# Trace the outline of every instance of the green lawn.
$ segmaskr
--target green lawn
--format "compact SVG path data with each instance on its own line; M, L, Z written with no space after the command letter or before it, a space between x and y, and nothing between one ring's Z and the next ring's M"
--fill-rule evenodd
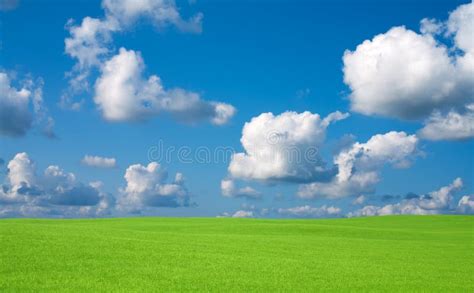
M10 219L0 220L0 291L27 291L50 290L73 291L178 291L349 291L377 291L474 292L474 247L473 238L474 216L389 216L364 218L316 220L270 220L215 218L145 218L72 220Z

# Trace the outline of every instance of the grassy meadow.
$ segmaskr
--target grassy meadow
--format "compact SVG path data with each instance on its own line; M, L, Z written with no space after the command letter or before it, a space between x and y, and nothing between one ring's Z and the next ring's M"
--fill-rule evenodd
M103 219L0 219L0 291L144 291L209 291L218 292L325 291L474 292L474 244L473 240L474 216L388 216L367 218L308 220L281 220L214 218L125 218Z

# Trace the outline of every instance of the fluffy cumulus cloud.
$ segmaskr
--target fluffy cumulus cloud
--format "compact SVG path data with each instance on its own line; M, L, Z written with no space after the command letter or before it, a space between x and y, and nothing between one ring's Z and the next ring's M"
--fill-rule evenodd
M397 214L403 214L424 215L451 212L451 205L453 198L453 194L463 186L462 178L457 178L449 185L443 187L436 191L433 191L426 195L414 198L406 199L398 203L390 204L383 206L379 206L369 205L348 214L349 217L360 216L392 215ZM465 204L469 205L469 199L464 199L463 196L458 205L458 210L468 211L468 209Z
M105 168L112 168L116 167L116 160L115 158L111 158L96 156L86 155L81 161L82 164L88 166L92 167Z
M47 115L47 110L43 103L42 90L43 83L41 79L34 81L28 78L22 81L17 88L12 84L13 80L7 72L0 70L0 135L11 137L16 137L23 136L31 129L33 125L41 125L44 129L44 134L49 137L53 137L54 133L51 126L55 124L53 119Z
M104 19L85 17L80 25L75 25L73 21L69 21L67 27L71 36L65 39L65 52L78 61L70 73L70 89L61 97L61 105L66 108L79 109L83 101L74 101L73 96L84 89L89 89L89 77L92 70L96 69L100 70L100 76L95 83L94 101L102 113L103 117L109 121L129 121L146 120L161 113L169 114L182 122L192 123L203 121L208 121L213 124L220 125L227 123L236 111L233 106L225 103L202 100L199 94L179 88L165 89L159 77L154 75L147 78L143 77L144 63L140 53L122 48L114 56L113 39L113 33L130 29L135 23L144 21L153 23L157 28L162 28L172 25L182 31L199 33L201 29L202 14L198 13L187 20L183 19L174 1L170 0L157 1L143 0L105 0L101 2L105 13Z
M474 195L468 195L461 197L461 198L458 203L456 211L460 213L467 214L474 214Z
M474 104L470 104L461 112L459 112L452 110L445 114L444 115L439 112L435 112L427 119L424 127L419 131L419 135L423 138L433 140L455 140L466 139L474 137Z
M425 126L420 133L423 138L436 140L443 139L461 139L474 136L472 128L472 105L474 98L474 44L472 35L474 34L474 3L462 5L451 13L447 21L441 22L431 19L424 19L421 23L421 34L401 26L392 28L387 32L376 36L371 40L366 40L353 51L346 51L343 58L344 66L344 80L351 90L350 96L351 106L354 111L368 115L377 115L407 119L424 120ZM443 37L448 38L448 43L453 42L453 48L446 47ZM460 131L455 135L451 131Z
M240 210L239 210L234 213L233 213L231 217L236 218L250 218L254 217L254 213L252 211Z
M184 184L184 178L181 173L177 173L173 181L167 184L168 173L159 163L152 162L145 166L138 164L132 165L127 168L124 177L127 183L126 187L121 190L121 196L118 201L119 209L126 211L139 212L149 207L175 207L190 206L189 193Z
M68 73L70 78L71 91L78 92L89 87L88 80L91 69L100 67L102 61L110 52L109 44L111 41L111 33L119 29L118 24L115 20L101 20L89 17L85 17L82 21L80 25L74 25L74 20L69 20L67 26L71 37L65 39L65 52L71 57L77 60L72 71ZM68 104L70 96L66 95L62 99L63 106L69 106L74 108L78 108L80 104Z
M12 191L15 191L25 186L30 187L36 185L36 174L34 164L26 153L19 153L7 164L8 170L8 174L7 178L12 188ZM16 193L12 193L11 196L16 196Z
M114 33L128 30L132 28L134 24L145 22L154 24L159 29L169 26L175 26L181 31L198 33L201 32L202 20L202 14L198 13L187 20L181 16L174 0L162 0L158 1L148 0L102 0L102 7L105 15L101 18L85 17L80 24L76 24L72 19L68 21L66 27L69 32L70 36L65 39L65 53L77 61L72 70L67 74L70 78L70 88L64 94L61 99L61 105L66 108L70 108L76 110L80 108L83 101L78 102L73 99L74 95L84 90L89 90L89 77L92 70L100 68L114 51L113 40Z
M117 200L114 196L103 191L103 183L98 180L87 184L80 182L73 173L66 172L58 166L54 165L48 166L43 173L38 174L33 160L25 153L18 153L7 165L7 174L4 184L0 186L0 217L92 217L112 215L126 215L130 213L153 213L153 207L185 207L192 206L189 193L184 184L184 176L180 173L176 173L173 180L167 183L168 172L155 161L145 166L138 164L132 165L127 168L124 177L127 183L126 187L118 190L119 196Z
M377 134L372 137L365 143L355 143L350 147L342 151L334 158L334 162L338 169L337 174L330 182L315 182L301 186L298 192L298 196L302 198L310 198L321 197L336 198L374 191L375 185L379 180L379 173L383 166L387 164L400 168L404 168L409 166L412 158L417 154L417 146L418 140L415 135L408 135L404 132L396 132L392 131L384 134Z
M172 89L165 89L159 77L154 75L147 78L143 78L144 64L139 52L121 48L118 54L106 62L101 69L101 74L96 83L94 100L103 114L104 118L110 121L130 121L145 120L160 113L168 113L182 121L192 123L205 120L218 125L226 123L233 115L235 111L233 106L223 103L203 101L199 94L178 88Z
M332 170L326 169L318 153L318 147L324 142L327 127L334 122L346 118L348 114L335 112L322 119L319 115L308 112L299 113L293 112L285 112L279 115L275 115L271 113L263 113L245 124L242 131L241 144L246 152L234 154L228 168L229 173L233 178L260 180L302 182L321 180L326 180L335 174Z
M341 209L337 207L324 205L320 207L312 207L308 205L303 205L305 206L301 206L290 208L281 208L277 211L280 215L288 217L309 218L337 217L341 215Z
M228 197L241 197L251 199L256 199L261 198L262 194L260 192L249 186L242 187L240 188L236 187L234 180L230 179L225 179L221 181L221 192L223 196Z
M37 175L35 163L30 159L27 153L18 153L7 165L8 170L6 184L3 185L0 194L0 203L2 203L0 210L0 215L9 216L94 216L107 215L114 204L114 200L112 196L100 190L100 186L97 182L88 184L81 183L76 178L74 174L66 172L59 167L54 165L49 166L45 169L43 174Z
M386 33L375 36L372 40L368 40L359 45L354 52L346 51L344 55L344 80L352 90L350 97L352 110L369 115L381 115L409 119L423 118L430 114L433 110L442 107L451 107L463 102L468 97L454 92L455 77L454 73L455 69L448 55L448 49L435 41L432 35L426 34L419 34L403 27L396 27L391 29Z
M103 0L102 3L107 18L116 20L121 26L126 28L138 21L140 19L144 19L152 23L159 28L161 28L172 25L182 31L187 32L200 33L202 29L202 13L198 13L186 20L182 18L174 0L162 0L158 1L154 0Z
M80 88L82 82L86 82L86 78L91 68L100 66L102 59L110 53L113 33L129 29L134 24L140 20L145 20L150 21L158 27L164 27L170 25L174 25L183 31L201 32L201 26L202 14L198 13L189 20L184 20L179 13L177 6L173 0L154 1L150 0L105 0L101 2L104 10L104 17L100 19L89 17L85 17L79 25L75 25L74 20L69 20L66 27L70 33L69 37L65 39L65 52L71 57L77 60L74 70L76 74L72 80L73 84Z

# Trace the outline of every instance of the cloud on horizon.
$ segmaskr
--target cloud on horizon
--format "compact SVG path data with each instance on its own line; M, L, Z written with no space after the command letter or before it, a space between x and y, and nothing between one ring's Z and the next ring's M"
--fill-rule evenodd
M78 181L73 173L67 173L59 167L55 165L48 166L41 175L37 175L35 163L29 157L27 153L18 153L8 164L7 182L0 191L0 216L69 216L73 217L90 216L101 216L110 214L110 210L114 204L114 199L111 195L101 191L99 184L95 183L85 184Z
M277 210L279 214L286 217L307 218L314 218L335 217L341 217L341 209L337 207L324 205L320 207L314 207L307 205L299 206L291 208L280 208Z
M450 205L451 205L453 198L453 193L462 188L463 184L461 178L456 178L450 185L442 187L439 190L430 192L428 195L421 197L402 200L401 202L382 206L369 205L355 211L348 213L347 217L365 216L406 214L417 215L425 215L454 212ZM465 209L465 211L469 211L469 207L470 203L468 198L463 197L460 201L458 205L460 209Z
M185 186L184 177L182 173L176 173L173 181L167 184L168 172L161 165L155 162L152 162L145 166L138 164L131 165L126 169L124 177L127 183L126 187L119 190L120 195L117 202L119 211L139 213L151 207L188 207L193 205L190 201L190 194Z

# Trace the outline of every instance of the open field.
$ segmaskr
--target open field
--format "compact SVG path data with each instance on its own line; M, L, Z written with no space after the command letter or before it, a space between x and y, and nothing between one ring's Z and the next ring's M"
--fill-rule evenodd
M145 218L68 220L12 219L0 220L0 291L51 290L83 291L88 290L111 291L175 290L221 291L341 291L349 288L361 291L374 290L379 291L474 292L474 245L473 238L474 216L397 216L391 217L315 220L270 220L215 218Z

